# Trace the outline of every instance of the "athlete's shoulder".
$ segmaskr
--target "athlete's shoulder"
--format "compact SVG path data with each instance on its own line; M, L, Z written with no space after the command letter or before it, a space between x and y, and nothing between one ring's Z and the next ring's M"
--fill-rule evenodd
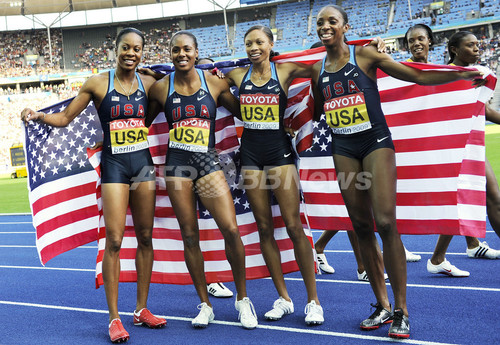
M143 84L146 91L156 82L156 80L153 76L149 75L141 74L143 73L138 73L138 76Z
M250 67L251 66L246 66L248 67L238 67L233 69L227 73L226 72L226 77L230 79L230 84L235 85L238 87L240 86L246 73L247 73Z

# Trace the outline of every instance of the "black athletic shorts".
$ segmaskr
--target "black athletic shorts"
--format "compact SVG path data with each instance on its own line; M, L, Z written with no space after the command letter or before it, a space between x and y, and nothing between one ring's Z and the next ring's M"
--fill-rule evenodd
M209 149L208 152L193 152L172 148L168 148L167 153L165 167L165 176L189 178L194 181L216 171L222 170L219 160L217 152L215 149Z
M295 163L295 154L292 148L291 140L288 136L284 136L279 140L274 139L270 141L266 140L250 141L243 138L240 150L241 154L240 155L241 165L243 169L256 170L261 170Z
M114 154L104 151L102 152L101 161L101 183L116 183L131 184L137 182L142 182L155 180L156 176L154 166L149 149L144 149L142 150L128 153Z
M394 146L390 132L388 128L381 127L352 135L336 135L333 137L332 150L332 154L336 154L362 160L373 151L380 148L389 148L394 150Z

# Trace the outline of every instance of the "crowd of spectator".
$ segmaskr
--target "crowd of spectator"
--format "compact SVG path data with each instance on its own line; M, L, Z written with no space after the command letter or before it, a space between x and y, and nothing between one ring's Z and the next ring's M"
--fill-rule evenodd
M0 78L6 78L53 74L61 72L63 64L63 37L61 29L51 29L51 50L46 29L11 32L0 32ZM0 98L2 105L0 112L0 128L12 128L12 130L2 131L0 138L0 169L9 162L8 148L13 144L22 141L19 113L29 103L30 107L40 109L76 95L82 83L64 84L51 84L23 87L21 82L18 87L0 87ZM92 44L84 41L80 42L78 52L71 60L71 70L89 71L111 69L115 64L114 44L116 32L111 29L100 44ZM181 29L179 23L174 23L147 29L143 29L145 36L143 59L144 66L170 62L169 41L173 34ZM489 37L487 26L481 25L467 29L474 32L479 39L482 51L481 64L488 66L492 71L497 71L500 54L500 27L496 23L493 35ZM447 42L446 33L439 32L435 34L435 63L447 63L446 46ZM238 22L245 22L257 19L269 19L273 13L266 8L253 11L241 11L238 15ZM376 26L368 26L366 21L357 27L355 24L351 32L360 36L366 35L366 30L371 35L382 34L386 24L378 21ZM427 13L423 10L413 14L417 18L437 17L435 12ZM405 60L407 53L402 49L398 51L392 49L391 53Z
M28 106L34 109L42 109L61 101L75 96L83 83L78 82L71 84L63 84L47 85L43 87L30 87L23 90L19 90L10 88L0 88L0 103L3 105L0 108L0 128L4 129L0 133L0 172L5 172L10 164L10 159L9 148L13 145L21 143L23 140L22 126L20 118L20 114L23 109Z
M13 31L15 32L0 32L0 77L6 77L27 76L56 73L60 71L62 56L62 35L61 31L57 29L50 30L51 36L51 50L49 46L47 30Z

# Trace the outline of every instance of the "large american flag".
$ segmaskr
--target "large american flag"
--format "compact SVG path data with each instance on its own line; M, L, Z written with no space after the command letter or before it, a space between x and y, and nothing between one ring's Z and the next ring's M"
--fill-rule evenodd
M486 224L485 189L484 106L495 88L496 78L490 74L484 87L474 88L471 81L462 81L436 86L422 86L392 78L379 70L377 75L383 110L395 144L397 171L397 221L398 231L403 234L441 234L485 237ZM300 166L301 183L307 207L306 212L311 228L329 230L353 229L341 196L331 153L332 135L323 116L320 121L314 123L313 146L301 153ZM425 70L465 70L461 67L413 63L404 63L412 67Z
M381 76L379 87L384 101L384 107L397 149L398 177L398 223L400 231L406 231L401 221L409 226L410 233L482 234L485 222L484 191L484 104L491 93L496 79L491 77L487 85L479 89L473 89L468 82L448 83L430 106L422 106L422 101L432 97L436 90L432 87L422 87ZM99 220L96 196L96 184L98 177L87 162L84 167L78 167L85 159L75 161L62 145L72 146L72 138L58 138L62 130L38 124L30 124L26 129L26 147L30 188L30 196L37 235L37 245L42 263L67 250L98 239L99 251L97 259L96 285L102 284L101 265L104 243L104 231L98 234ZM300 164L301 184L306 203L303 207L311 228L333 230L351 228L336 182L332 158L329 150L332 138L324 124L311 122L311 92L308 80L297 80L289 91L288 124L298 131L296 145L299 151L304 150L313 142L313 148L301 154ZM243 191L237 189L237 141L231 115L218 108L217 135L220 149L226 164L225 172L234 193L233 198L238 214L238 221L247 256L247 276L251 279L267 274L258 246L258 235ZM191 282L184 264L180 234L165 189L163 178L157 175L157 205L154 236L155 260L152 280L156 282L186 284ZM227 281L232 279L228 264L224 256L222 236L204 210L200 207L200 231L208 281ZM130 215L127 215L127 231L121 252L122 281L135 281L134 261L136 244ZM91 104L75 121L82 122L83 130L74 132L77 153L97 139L84 139L99 126L95 110ZM164 119L160 115L149 134L150 149L157 165L165 155L168 133ZM285 272L296 270L292 247L280 218L278 208L274 206L276 237L279 241ZM298 61L313 63L324 57L324 47L280 56L277 61ZM70 168L63 174L54 172L50 181L40 174L40 158L48 154L50 159L44 166L44 172L57 165L61 171ZM246 59L217 62L216 67L223 70L249 63ZM46 150L36 141L46 141L52 135L52 141L60 144L61 148ZM453 119L463 104L468 104L472 112L460 119ZM433 112L437 99L450 104ZM411 111L416 120L414 124L407 123ZM58 111L63 104L59 104L46 111ZM435 153L440 147L447 147L440 156ZM419 98L408 97L411 88ZM450 105L455 107L453 111L443 113ZM94 132L98 139L101 134L100 129ZM422 126L431 130L420 132ZM46 195L53 196L41 203ZM310 150L318 157L312 159ZM425 68L449 68L429 66ZM306 230L311 241L310 231Z
M55 256L86 243L95 241L98 227L98 213L95 192L97 175L87 157L87 146L91 146L102 139L102 131L92 103L73 122L66 127L56 128L39 123L31 123L25 127L25 152L27 161L29 198L33 216L33 224L36 229L36 244L40 259L43 264ZM48 114L61 111L70 103L71 99L41 110Z

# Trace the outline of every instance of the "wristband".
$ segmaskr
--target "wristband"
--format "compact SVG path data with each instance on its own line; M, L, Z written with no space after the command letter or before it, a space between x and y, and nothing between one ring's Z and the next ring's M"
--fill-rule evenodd
M217 67L213 67L215 68L210 72L214 75L216 75L218 71Z

